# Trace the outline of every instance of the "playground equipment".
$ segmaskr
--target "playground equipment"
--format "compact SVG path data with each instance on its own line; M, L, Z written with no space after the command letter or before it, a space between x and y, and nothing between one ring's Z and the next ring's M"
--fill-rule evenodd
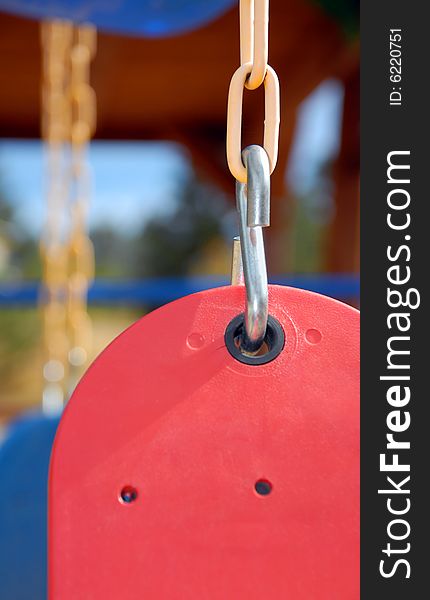
M84 22L90 22L98 28L105 30L149 37L164 37L168 35L175 35L201 26L219 16L234 4L236 0L218 0L212 3L205 0L187 0L187 2L178 2L174 0L120 0L113 3L96 3L85 0L54 0L47 3L36 2L32 0L1 0L0 5L2 9L12 13L39 19L59 19L68 20L80 23Z
M211 288L228 284L228 278L215 276L201 276L197 277L168 277L150 278L143 280L127 280L115 281L99 279L91 284L88 293L88 300L90 304L110 306L124 305L128 306L161 305L187 295ZM335 298L339 300L357 303L360 290L359 276L355 274L298 274L287 276L271 276L271 283L304 289ZM0 285L0 307L31 306L37 302L38 296L38 284L34 282L27 282L11 283L5 282Z
M244 286L230 286L196 294L171 303L148 315L121 335L92 365L65 410L55 442L51 470L49 533L51 598L91 597L96 598L228 598L359 599L359 488L358 315L354 309L313 293L274 286L269 288L269 312L280 324L285 336L285 347L273 361L260 365L239 363L226 349L226 327L244 310Z
M0 565L1 597L17 600L45 600L47 593L46 573L47 523L47 487L49 460L53 442L58 423L58 417L50 417L42 413L30 413L19 418L9 425L6 436L0 447L0 554L1 558Z
M357 310L309 292L267 285L262 227L269 225L269 175L276 165L279 94L276 75L267 64L267 2L241 2L241 62L230 87L226 152L237 186L243 272L236 252L234 285L189 296L158 309L127 330L100 355L79 384L61 420L52 455L49 500L49 597L65 599L78 597L135 599L143 597L166 598L230 598L359 599L359 320ZM255 88L264 83L266 90L266 120L264 148L253 146L240 153L241 87Z
M47 219L40 245L42 264L41 304L43 313L45 360L43 371L45 383L42 404L44 412L60 412L86 363L91 336L91 327L86 307L88 285L93 275L94 265L93 248L86 229L86 219L90 190L90 175L86 159L87 144L95 128L95 101L94 92L89 83L90 62L95 53L96 35L94 28L88 25L75 27L70 22L56 21L42 24L43 73L42 90L42 131L48 155L47 198Z
M100 356L81 383L62 419L52 462L50 497L50 597L55 598L98 597L140 598L144 594L157 598L209 597L214 598L358 598L358 314L354 309L308 292L266 285L261 226L268 226L268 172L275 166L277 124L276 77L267 65L266 3L255 1L255 45L248 3L242 2L242 63L232 89L241 95L244 86L268 85L267 144L269 170L262 152L252 165L251 149L241 158L239 102L232 100L229 113L230 147L234 173L241 182L237 190L246 283L198 293L155 311L128 330ZM57 424L55 419L35 417L33 430L22 423L22 437L14 427L0 452L0 466L33 459L34 484L18 483L11 470L5 480L4 504L11 490L22 490L21 499L35 502L32 523L43 527L45 492L43 486L50 444ZM28 565L37 554L38 579L26 579L6 562L1 586L11 598L44 598L43 535L39 534L37 547L28 545L31 528L11 547L9 531L26 516L17 509L18 520L10 520L4 539L13 560L25 544ZM180 25L172 3L153 4L153 10L164 11L164 20L140 21L130 9L112 14L107 28L155 35L174 33L196 21L186 10L187 24ZM93 287L93 298L168 301L182 292L177 281L132 283L120 290L101 284ZM48 380L45 407L63 404L70 383ZM358 282L335 277L321 283L343 298L356 295ZM225 3L194 2L196 17L222 10ZM61 310L62 331L68 339L71 322L82 324L85 320L68 318L69 302ZM42 16L25 1L8 3L11 8ZM84 295L92 274L87 267L77 278ZM51 2L49 16L81 17L77 12L56 12ZM184 295L203 283L180 281ZM61 10L79 11L79 2L61 3ZM85 14L101 27L105 22L94 13ZM82 295L78 294L75 314L82 315ZM88 247L78 234L74 250ZM43 441L33 445L36 430L43 431ZM147 4L140 2L138 8L150 15ZM15 298L24 298L27 292L21 287ZM69 349L84 347L86 343L74 342ZM233 282L241 284L240 266ZM69 351L62 360L66 373ZM69 292L59 294L61 303ZM248 207L254 210L248 222ZM88 331L79 325L77 333Z

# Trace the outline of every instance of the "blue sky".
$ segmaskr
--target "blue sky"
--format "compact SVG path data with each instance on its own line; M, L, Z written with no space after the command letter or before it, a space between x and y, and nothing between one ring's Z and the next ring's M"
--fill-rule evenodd
M113 225L123 231L132 231L150 216L172 207L178 186L191 167L186 151L174 144L155 142L106 142L96 141L91 144L89 159L91 165L93 190L89 217L91 226L105 224ZM16 206L16 218L35 235L39 232L43 222L45 208L43 199L45 156L42 145L39 141L5 140L0 143L0 185L6 196Z
M105 142L97 141L92 143L89 155L92 173L93 189L90 212L90 226L107 224L123 232L132 233L154 214L172 209L181 182L189 173L192 168L187 150L175 144L163 142ZM305 192L312 184L319 164L336 154L338 150L341 110L343 98L342 87L335 81L326 81L301 106L298 115L296 135L286 176L290 184L296 192ZM15 204L17 220L35 235L39 235L44 219L44 158L43 146L40 141L2 140L0 144L0 185L7 198Z

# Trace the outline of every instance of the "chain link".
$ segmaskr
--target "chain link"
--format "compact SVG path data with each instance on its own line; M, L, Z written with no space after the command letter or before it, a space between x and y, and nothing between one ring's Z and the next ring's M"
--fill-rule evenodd
M42 277L41 298L44 346L45 350L43 405L45 411L54 411L62 407L75 380L74 372L85 363L91 328L86 308L86 297L88 286L93 274L93 248L86 232L86 215L89 196L89 175L86 157L86 148L95 126L95 95L89 84L89 65L95 51L95 29L89 26L74 27L71 23L63 21L43 22L41 30L43 69L42 92L42 136L46 144L47 160L47 215L40 246L42 265Z
M253 66L252 70L245 83L245 87L251 90L258 88L263 82L266 74L268 58L268 30L269 4L268 0L242 0L240 3L240 55L241 65L251 62Z
M241 65L233 75L230 85L228 97L226 150L229 168L233 176L242 183L247 183L246 171L242 159L242 141L241 143L243 90L245 86L251 90L257 89L263 82L265 90L265 114L263 146L268 155L271 174L277 163L280 113L279 82L276 73L268 64L268 0L240 0L240 33Z

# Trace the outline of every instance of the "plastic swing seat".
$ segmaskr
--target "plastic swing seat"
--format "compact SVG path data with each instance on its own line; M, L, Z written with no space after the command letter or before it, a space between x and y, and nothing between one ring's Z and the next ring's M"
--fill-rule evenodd
M124 600L152 598L171 600L189 598L232 599L359 600L359 314L355 309L323 296L297 289L269 286L270 314L279 321L285 334L285 347L275 360L259 366L240 363L227 350L223 337L230 321L244 309L244 289L239 285L202 292L168 304L141 319L115 340L90 367L65 410L56 436L51 465L49 500L49 597L56 600L120 598Z

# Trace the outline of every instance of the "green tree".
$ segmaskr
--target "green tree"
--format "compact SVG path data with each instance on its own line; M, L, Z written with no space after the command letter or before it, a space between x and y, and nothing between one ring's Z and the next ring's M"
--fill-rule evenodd
M136 248L136 271L139 276L158 276L183 275L187 273L198 258L204 247L213 239L224 235L232 220L231 216L233 209L223 193L214 187L191 177L185 184L178 199L176 207L171 213L155 217L144 226L137 239Z

